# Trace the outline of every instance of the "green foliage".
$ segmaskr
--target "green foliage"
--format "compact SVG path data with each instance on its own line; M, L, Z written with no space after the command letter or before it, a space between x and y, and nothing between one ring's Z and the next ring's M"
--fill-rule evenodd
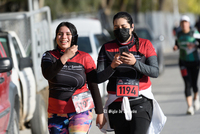
M188 7L189 5L188 9L189 11L197 14L200 14L200 0L188 0Z
M97 12L101 6L101 0L56 0L45 0L45 5L49 6L51 9L52 14L52 18L54 19L61 15L68 13L75 12ZM140 12L157 11L159 7L159 0L115 0L114 3L115 4L111 7L111 11L114 13L119 11L122 10L132 13L136 10L134 10L135 5L134 5L136 1L140 3L136 6L139 11ZM189 12L195 13L196 14L200 14L200 0L178 0L179 10L180 13ZM173 0L164 0L163 3L162 10L165 11L169 12L173 12ZM24 0L20 0L22 1Z
M75 11L79 11L77 12L83 11L87 11L85 12L92 11L97 11L98 9L99 4L100 6L100 0L69 0L65 1L67 0L62 0L63 5L65 6L65 10L69 12L72 11L72 12Z
M56 2L53 0L45 0L45 5L50 7L52 15L53 20L54 19L63 14L73 12L93 12L98 11L98 9L100 5L101 0L56 0Z
M58 18L57 17L59 13L64 11L63 7L62 2L61 0L56 0L56 2L53 0L45 0L44 6L49 6L51 10L52 19Z
M150 0L142 0L141 3L142 7L141 5L140 12L147 12L152 10L152 6L150 5L152 5L152 1Z

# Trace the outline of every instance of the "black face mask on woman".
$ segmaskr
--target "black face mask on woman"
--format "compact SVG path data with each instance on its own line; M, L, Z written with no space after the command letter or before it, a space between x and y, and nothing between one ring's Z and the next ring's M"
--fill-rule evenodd
M114 34L118 41L121 41L119 42L123 43L128 40L128 39L130 36L129 32L130 28L121 28L114 30Z

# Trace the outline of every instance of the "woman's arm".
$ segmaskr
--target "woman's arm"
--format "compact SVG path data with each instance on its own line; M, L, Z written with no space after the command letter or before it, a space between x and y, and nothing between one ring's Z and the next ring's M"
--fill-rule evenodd
M146 57L145 63L138 61L132 53L124 53L123 51L123 56L121 56L121 58L119 59L121 59L123 63L130 65L134 68L139 72L147 76L154 77L154 78L158 77L159 73L159 69L157 59L157 55L154 48L152 44L148 39L145 43L145 50L144 54Z
M94 77L93 76L92 74L94 73L87 73L87 75L88 87L91 92L93 100L94 100L95 110L96 115L97 113L96 124L97 125L98 125L100 129L102 128L105 122L103 114L103 107L101 98L99 90L97 83L94 83L89 80L92 80L90 79Z
M48 80L50 80L62 69L63 65L60 59L59 59L54 62L52 59L52 55L48 52L45 52L47 53L43 53L45 54L43 55L41 64L42 72L43 76Z
M157 60L157 56L152 56L148 58L147 58L145 63L139 62L141 61L136 61L136 62L133 66L136 70L145 75L155 78L157 78L159 74L159 69Z
M99 90L97 83L95 83L93 79L97 79L95 78L96 76L96 66L94 61L90 55L89 54L85 54L84 59L84 64L86 76L86 80L88 85L89 90L91 91L92 97L94 101L95 106L95 110L96 114L100 114L103 113L103 109L102 102Z
M53 56L49 53L51 52L47 52L43 54L42 61L41 65L42 69L43 76L48 80L52 79L62 68L67 61L69 59L73 57L76 53L78 49L78 46L77 45L73 45L73 46L66 49L64 53L60 58L55 61L52 60Z
M101 98L99 90L97 83L94 83L89 81L87 82L89 90L91 91L92 97L94 101L95 106L95 110L96 114L102 114L103 112L103 107ZM87 77L89 77L88 75Z
M91 60L93 61L93 59L89 56L90 67L87 66L87 67L90 71L86 73L87 82L89 90L91 91L92 97L94 101L95 107L95 111L97 115L96 121L96 125L100 128L102 128L105 122L104 118L103 109L102 101L101 97L97 83L97 72L94 68L95 68L95 63L93 62L93 66L91 66L92 64L91 65ZM91 70L92 67L93 69Z
M179 47L177 39L175 41L175 46L174 44L173 50L175 51L179 49Z
M104 46L103 46L100 51L99 53L97 67L97 83L101 83L109 79L115 71L115 68L121 64L123 63L119 60L119 54L116 54L113 59L112 62L108 63L108 58L105 53L105 49Z

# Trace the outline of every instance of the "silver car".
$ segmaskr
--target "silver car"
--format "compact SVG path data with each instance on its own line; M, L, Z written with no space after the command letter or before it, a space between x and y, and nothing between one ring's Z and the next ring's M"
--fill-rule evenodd
M159 72L160 74L163 73L165 65L164 64L164 57L162 47L162 41L164 40L164 36L162 35L161 35L157 37L156 38L153 32L148 26L144 25L135 25L135 28L134 29L139 38L142 38L150 40L154 47L157 54L159 67Z

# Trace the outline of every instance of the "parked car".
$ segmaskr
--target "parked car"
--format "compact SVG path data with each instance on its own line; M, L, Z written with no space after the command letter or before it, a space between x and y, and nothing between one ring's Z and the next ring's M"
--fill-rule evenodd
M157 54L159 69L159 73L161 74L164 70L165 65L164 64L164 57L162 47L162 41L164 40L164 36L162 35L161 35L157 37L156 38L152 30L146 25L135 25L135 29L134 29L139 38L144 38L150 40L154 47Z
M48 83L42 74L41 65L40 67L42 56L45 51L53 49L53 43L51 39L51 35L50 28L51 22L50 7L43 7L38 9L22 12L18 12L0 13L0 31L0 40L3 46L8 57L12 58L13 63L13 67L12 71L11 80L17 87L19 98L19 105L17 106L20 110L19 122L19 126L20 130L26 129L31 129L31 134L47 134L48 132L47 116L48 96ZM0 125L2 124L0 121Z
M18 122L19 118L19 112L18 105L19 99L17 91L17 88L11 80L11 72L13 65L12 60L11 58L7 58L4 48L1 42L0 43L0 134L19 134L19 127Z
M6 55L11 58L12 58L13 64L11 79L11 81L17 86L18 101L13 100L15 101L13 102L19 103L14 106L20 111L20 116L18 116L19 122L18 121L20 130L22 130L26 127L31 128L32 132L32 133L36 134L40 133L43 134L47 132L47 119L46 106L44 101L41 95L37 94L35 77L32 68L32 66L30 57L27 57L24 49L17 35L14 31L0 31L0 40L5 50Z
M77 45L78 43L78 49L85 52L89 53L94 60L96 64L97 62L98 50L99 46L100 48L99 43L97 39L94 34L95 33L89 32L79 32L78 35L79 35Z

